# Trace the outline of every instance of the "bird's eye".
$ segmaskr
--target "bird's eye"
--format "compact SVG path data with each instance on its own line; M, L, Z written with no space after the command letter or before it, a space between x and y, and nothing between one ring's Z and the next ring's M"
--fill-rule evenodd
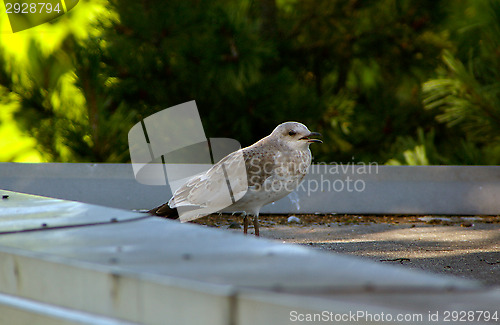
M290 130L288 134L291 136L293 136L297 133L295 131L291 130Z

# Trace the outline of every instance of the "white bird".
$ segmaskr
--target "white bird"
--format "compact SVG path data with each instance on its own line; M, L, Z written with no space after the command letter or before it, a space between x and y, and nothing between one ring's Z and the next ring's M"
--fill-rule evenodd
M247 215L254 215L253 220L255 235L259 237L259 229L258 218L261 207L285 197L296 189L304 178L311 163L312 156L308 146L314 142L322 143L319 139L309 138L313 136L322 136L318 133L309 131L304 124L296 122L286 122L277 126L270 135L265 137L249 147L245 147L226 156L204 173L193 177L175 191L171 199L166 203L148 212L152 214L173 219L180 217L175 208L195 207L192 212L180 213L181 222L192 220L218 211L231 212L242 212L244 216L244 233L247 234L248 224ZM232 202L229 206L225 205L219 210L218 202L224 201L227 196L227 170L238 170L239 165L244 163L244 173L240 174L247 178L243 183L240 177L232 177L231 184L236 191L231 193ZM244 183L243 187L238 185Z

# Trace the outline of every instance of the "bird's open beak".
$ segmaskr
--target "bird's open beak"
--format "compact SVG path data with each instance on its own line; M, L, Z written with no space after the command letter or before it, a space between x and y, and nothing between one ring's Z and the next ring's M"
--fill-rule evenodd
M318 139L312 139L309 137L314 136L322 136L321 133L316 132L312 132L307 136L303 136L305 137L300 138L300 140L306 140L311 143L314 142L318 143L322 143L322 140Z

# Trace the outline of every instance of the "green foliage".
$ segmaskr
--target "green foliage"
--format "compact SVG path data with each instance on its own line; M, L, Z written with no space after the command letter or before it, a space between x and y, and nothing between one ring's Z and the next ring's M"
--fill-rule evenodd
M446 122L449 127L460 125L468 136L472 139L483 142L500 141L500 135L498 131L500 127L500 83L499 79L491 84L483 84L474 76L474 72L469 70L458 60L453 57L449 52L445 52L443 60L448 70L449 77L431 80L424 84L424 104L426 109L433 109L438 108L443 112L436 117L439 122ZM498 73L500 77L500 70Z
M424 1L392 0L358 1L250 0L173 0L169 1L94 0L80 2L73 10L52 22L21 33L0 35L0 135L9 134L13 140L0 142L0 160L13 161L22 160L128 162L127 135L129 128L142 118L171 106L195 99L208 137L235 137L245 146L266 135L279 123L295 119L324 134L324 145L314 147L316 160L342 162L353 161L374 161L403 164L491 164L500 162L499 128L500 33L499 4L493 1L451 0Z
M102 4L98 2L91 4L82 1L74 10L58 19L55 23L42 25L31 30L11 35L4 35L0 40L3 46L1 72L1 90L7 94L11 101L7 105L14 107L2 116L1 122L9 127L8 121L15 121L18 127L11 130L15 139L20 140L28 134L35 140L35 147L40 155L33 160L58 161L117 161L116 155L121 148L122 160L126 160L127 151L122 139L114 138L111 130L118 128L117 122L123 119L108 119L103 110L93 111L95 102L99 104L100 97L94 94L105 90L102 84L96 83L96 69L101 64L100 57L96 57L96 46L91 46L92 41L99 32L91 23L102 8ZM102 121L114 125L110 128L101 132L106 135L106 139L98 139L91 123L96 116L102 116ZM120 128L120 137L126 136L127 131ZM10 160L25 160L21 156L13 156ZM101 149L101 144L106 144L110 150ZM15 51L20 48L24 49L26 53ZM91 87L94 92L88 92Z
M352 1L321 2L295 1L294 9L284 15L283 21L288 24L283 27L288 47L284 47L288 52L283 56L288 57L297 75L302 76L302 82L314 89L324 107L319 127L325 135L325 143L329 144L316 149L321 160L334 161L349 161L352 156L365 161L384 159L384 153L398 137L412 135L419 126L432 123L432 114L422 113L420 97L420 83L433 74L440 51L450 45L445 34L435 27L445 14L441 8L443 1L427 1L421 2L383 0L370 2Z
M469 3L468 14L472 16L462 27L463 32L471 36L473 31L474 37L473 41L468 37L460 39L470 46L466 57L459 51L455 54L446 50L443 55L444 66L438 70L439 77L426 82L423 87L423 101L426 109L440 111L436 119L452 128L461 128L465 138L461 143L460 149L465 150L466 154L455 154L455 157L460 157L462 162L493 164L500 164L499 150L500 146L500 90L500 58L498 54L500 50L500 4L495 1L474 1Z
M394 152L399 152L399 154L394 158L389 159L386 163L388 165L421 165L440 164L446 162L445 158L441 157L434 143L435 141L435 132L432 130L426 133L420 128L417 131L417 138L415 139L411 137L399 137L394 144L392 150Z

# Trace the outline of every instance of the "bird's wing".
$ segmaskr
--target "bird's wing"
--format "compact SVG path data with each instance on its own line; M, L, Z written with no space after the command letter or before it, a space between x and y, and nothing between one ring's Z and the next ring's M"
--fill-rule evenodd
M267 180L274 175L275 171L276 171L277 163L274 157L270 152L265 150L261 150L261 148L258 147L254 148L247 148L243 149L243 154L246 166L247 179L248 183L248 187L251 189L256 189L261 188L266 181Z
M242 150L239 150L230 154L217 163L205 173L195 176L179 188L168 203L171 208L178 208L181 222L192 220L218 211L230 205L244 196L248 188L245 161Z

